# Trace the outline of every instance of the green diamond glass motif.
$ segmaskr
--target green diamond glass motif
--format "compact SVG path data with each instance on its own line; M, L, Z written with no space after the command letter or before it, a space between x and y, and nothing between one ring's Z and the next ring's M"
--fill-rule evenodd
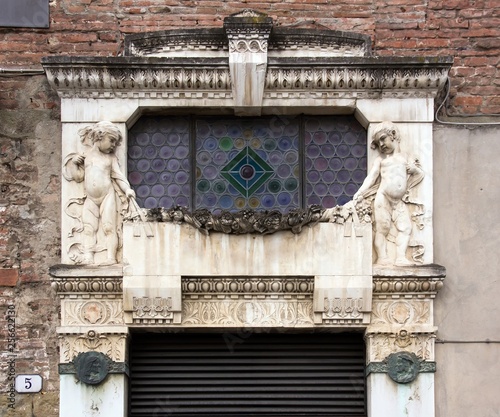
M221 175L245 197L248 198L272 177L274 173L273 168L257 154L257 153L247 146L232 159L221 171Z

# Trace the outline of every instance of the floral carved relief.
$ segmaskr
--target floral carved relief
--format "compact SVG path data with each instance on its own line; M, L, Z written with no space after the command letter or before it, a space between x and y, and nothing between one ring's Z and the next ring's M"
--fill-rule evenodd
M111 301L92 300L88 301L70 301L64 300L62 303L61 323L63 326L82 325L103 325L107 324L112 325L119 324L123 324L123 304L121 300Z
M395 352L404 351L412 352L424 361L434 361L434 344L435 334L417 334L411 333L405 330L402 330L396 334L392 333L369 334L367 337L367 362L381 362L390 354Z
M182 325L188 326L195 325L253 326L277 326L284 327L311 326L313 322L312 300L284 301L277 301L267 302L253 299L244 301L233 302L201 301L184 300L183 304Z
M431 319L430 312L430 302L426 301L417 301L415 300L409 301L398 300L396 301L374 302L373 307L371 324L398 324L402 325L411 324L430 324Z
M127 336L123 334L108 335L99 333L93 330L90 330L84 334L70 335L60 335L60 357L61 363L67 363L73 360L79 354L84 352L93 351L102 353L106 355L114 361L119 362L125 361L126 355L126 342Z

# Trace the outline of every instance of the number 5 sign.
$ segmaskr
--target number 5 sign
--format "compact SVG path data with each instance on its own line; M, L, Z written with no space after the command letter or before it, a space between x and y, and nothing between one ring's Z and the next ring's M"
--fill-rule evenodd
M39 375L17 375L15 381L15 388L16 392L21 393L37 393L41 391L42 387L42 377Z

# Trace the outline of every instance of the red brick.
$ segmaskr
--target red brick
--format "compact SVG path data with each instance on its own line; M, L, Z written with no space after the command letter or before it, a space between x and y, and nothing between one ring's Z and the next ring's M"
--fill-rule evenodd
M479 106L482 102L482 97L464 96L460 97L455 97L454 101L456 105L473 106Z
M8 286L13 287L17 285L17 283L19 276L19 269L15 268L4 268L0 269L0 286Z

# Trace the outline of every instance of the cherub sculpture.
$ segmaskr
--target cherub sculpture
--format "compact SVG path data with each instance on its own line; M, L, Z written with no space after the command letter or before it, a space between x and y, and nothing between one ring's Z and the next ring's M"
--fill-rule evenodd
M106 250L106 260L100 265L111 265L117 263L117 252L119 244L119 222L120 210L123 204L127 205L130 199L135 209L135 194L124 174L121 172L115 150L122 140L122 135L118 128L111 122L102 121L82 129L78 132L85 149L83 153L72 153L66 158L64 166L64 175L66 179L84 183L85 196L83 200L83 209L81 217L83 238L82 247L82 256L77 263L88 264L94 264L94 254L102 250ZM98 234L101 230L104 237L104 245L98 245Z
M396 125L391 122L383 122L378 125L374 132L371 147L378 150L379 155L375 160L371 169L362 185L354 197L354 203L358 202L365 198L375 195L373 208L374 222L374 246L377 257L376 264L401 266L414 265L415 263L407 259L406 254L412 231L412 216L406 203L408 191L423 180L424 175L418 159L411 157L400 150L400 142L401 138ZM391 229L395 230L396 260L392 261L388 256L387 243Z

